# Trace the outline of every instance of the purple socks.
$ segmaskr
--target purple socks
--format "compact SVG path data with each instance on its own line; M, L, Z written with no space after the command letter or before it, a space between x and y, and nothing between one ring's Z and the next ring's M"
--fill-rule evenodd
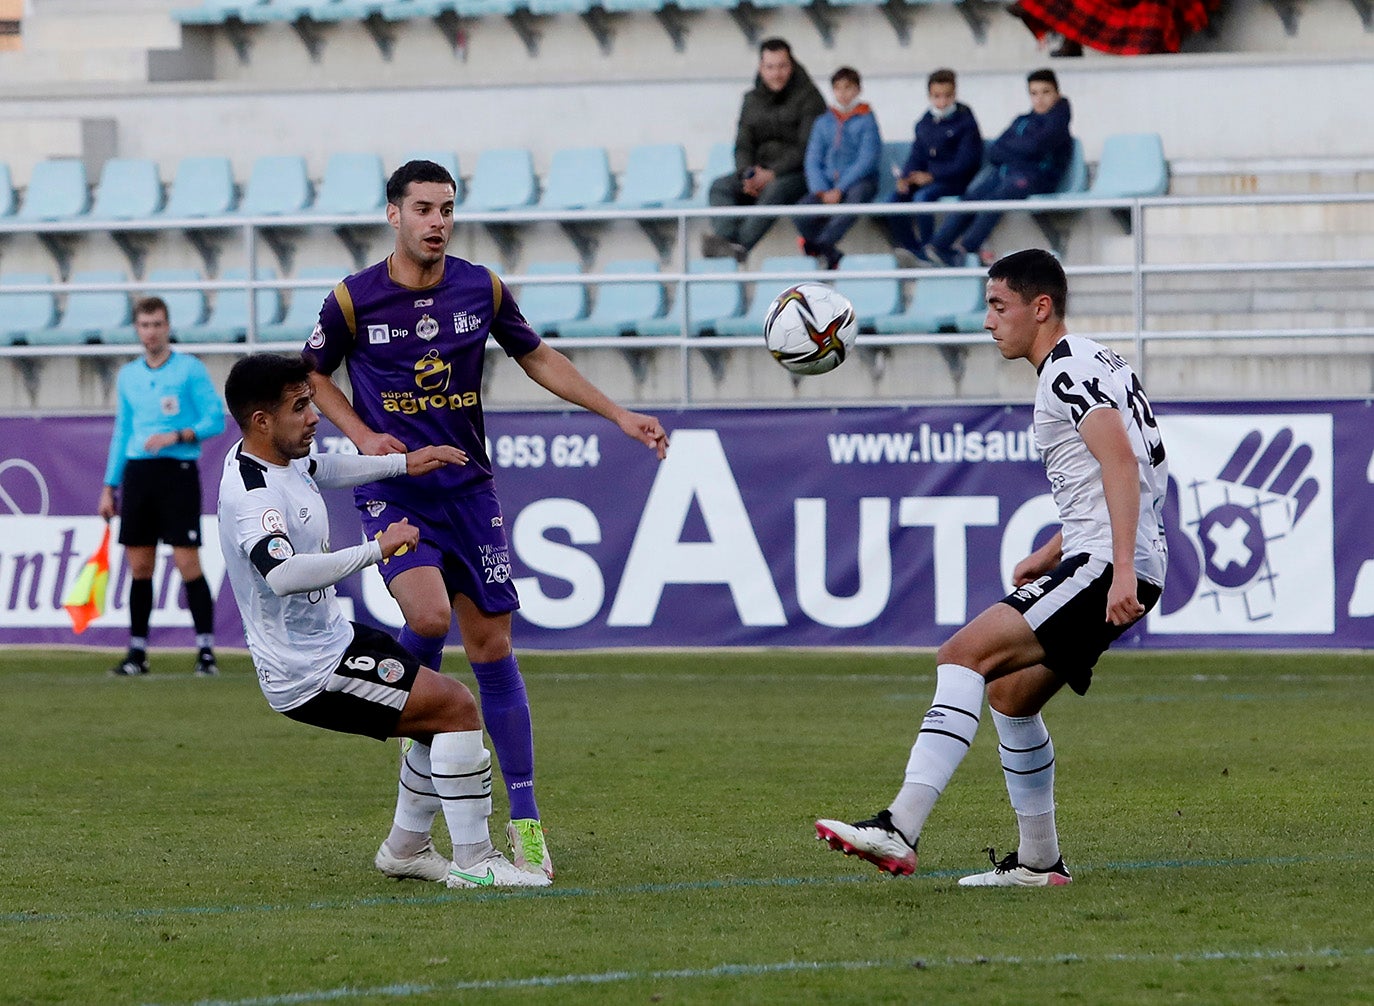
M540 819L534 793L534 755L530 709L525 687L515 656L511 654L498 661L472 664L478 685L483 720L492 743L508 793L511 819Z
M419 635L412 630L409 625L404 625L399 633L398 642L424 666L436 671L440 670L446 637L427 637Z

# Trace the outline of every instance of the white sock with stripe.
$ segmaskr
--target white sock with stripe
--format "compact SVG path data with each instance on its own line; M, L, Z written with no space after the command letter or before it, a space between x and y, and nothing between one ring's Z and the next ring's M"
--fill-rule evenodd
M482 730L435 734L431 746L431 777L434 788L440 799L454 849L454 864L464 867L472 865L493 852L487 823L492 809L491 792L491 757L484 745Z
M904 785L889 807L893 823L908 841L915 843L936 801L971 745L978 727L986 684L983 676L966 667L954 664L941 664L937 669L937 685L932 705L925 715L906 768Z
M434 788L431 776L431 751L429 746L409 739L401 760L398 787L398 797L393 826L386 843L394 855L404 858L418 854L428 842L433 823L442 803Z
M1055 760L1053 743L1040 714L1029 717L1008 717L993 709L992 714L999 738L999 752L1010 801L1017 816L1019 831L1018 859L1023 865L1046 870L1061 858L1056 827L1054 798Z

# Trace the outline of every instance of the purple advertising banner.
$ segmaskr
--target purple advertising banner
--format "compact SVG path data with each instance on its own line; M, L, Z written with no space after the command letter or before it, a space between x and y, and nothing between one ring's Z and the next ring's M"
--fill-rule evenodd
M488 576L515 579L523 603L514 625L517 648L756 646L937 646L970 617L1006 593L1014 565L1055 529L1055 512L1029 430L1029 406L925 406L839 409L699 410L661 413L673 443L663 464L603 420L584 413L490 413L487 432L511 553L487 558ZM1374 647L1374 538L1365 521L1374 510L1374 469L1369 402L1164 403L1158 407L1171 476L1168 582L1160 605L1120 645L1144 647ZM95 509L111 426L108 417L0 418L0 643L123 645L127 638L127 568L114 547L108 611L81 636L75 636L60 600L102 531ZM214 505L223 455L235 438L227 433L208 444L201 467L206 507L202 564L217 601L217 634L222 646L242 645L242 632L216 543ZM153 645L190 645L191 625L169 550L162 550L155 579ZM341 583L340 597L352 618L395 629L401 617L375 569ZM332 547L362 540L349 492L330 492ZM321 426L318 451L353 450L345 439Z

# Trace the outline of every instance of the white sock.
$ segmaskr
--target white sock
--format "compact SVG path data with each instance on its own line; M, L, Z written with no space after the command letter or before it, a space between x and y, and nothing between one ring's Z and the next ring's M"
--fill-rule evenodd
M386 842L394 854L403 858L418 854L428 842L434 819L441 807L441 801L433 786L431 775L431 755L430 746L411 740L402 756L399 775L397 803L392 830Z
M1055 762L1053 743L1040 714L1029 717L1008 717L993 709L992 714L999 738L999 752L1010 801L1017 816L1019 831L1018 859L1023 865L1045 870L1059 860L1060 854L1055 818L1054 790Z
M431 747L431 776L434 788L442 802L442 807L455 852L454 862L461 866L471 865L473 847L491 846L487 820L491 812L491 756L484 746L482 730L435 734Z
M894 826L913 843L919 835L933 806L971 745L977 730L986 684L982 676L969 668L953 664L941 664L937 669L937 685L931 707L925 715L906 768L904 785L889 808Z

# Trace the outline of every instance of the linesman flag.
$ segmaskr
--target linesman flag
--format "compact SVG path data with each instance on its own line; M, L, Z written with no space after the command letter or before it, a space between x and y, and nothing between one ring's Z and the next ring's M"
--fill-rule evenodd
M109 576L109 559L110 527L107 522L100 545L86 562L64 598L63 604L72 620L74 632L79 634L85 630L90 622L104 614Z

